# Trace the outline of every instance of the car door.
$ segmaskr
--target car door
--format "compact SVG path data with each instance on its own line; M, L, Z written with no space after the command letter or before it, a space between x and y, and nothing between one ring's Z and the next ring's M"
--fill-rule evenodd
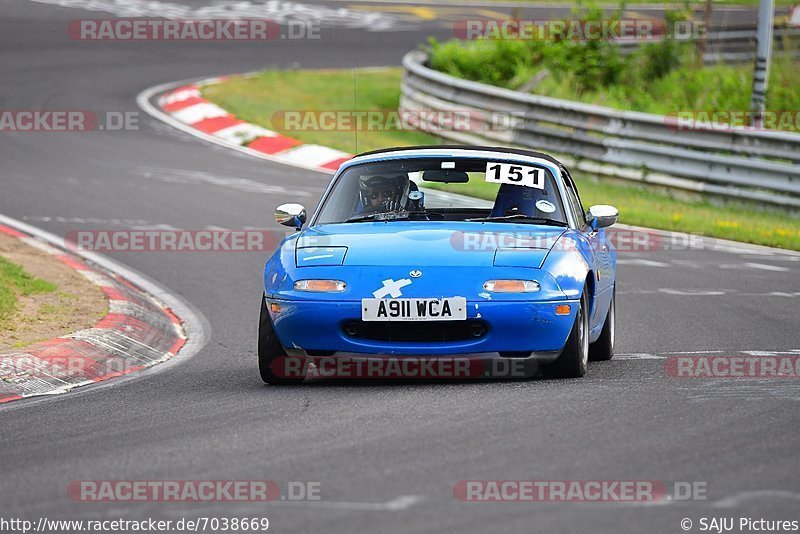
M587 246L588 255L587 259L595 276L594 285L595 289L590 319L590 329L600 328L608 309L611 299L613 283L613 263L608 235L606 229L593 230L586 220L585 213L576 187L569 173L564 169L562 175L565 184L569 207L573 213L580 234Z

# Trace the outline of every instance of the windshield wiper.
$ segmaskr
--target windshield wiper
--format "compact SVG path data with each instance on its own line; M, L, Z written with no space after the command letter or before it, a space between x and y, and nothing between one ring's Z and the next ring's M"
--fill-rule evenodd
M407 220L409 217L409 212L404 211L402 212L382 212L358 215L351 217L343 222L345 223L371 221Z
M359 215L351 217L344 221L344 223L359 222L372 220L374 219L376 214L372 213L374 214Z
M511 215L501 216L481 218L467 219L467 221L474 222L499 222L522 221L537 224L542 224L555 226L568 227L567 223L562 221L550 218L531 216L523 214L513 214Z

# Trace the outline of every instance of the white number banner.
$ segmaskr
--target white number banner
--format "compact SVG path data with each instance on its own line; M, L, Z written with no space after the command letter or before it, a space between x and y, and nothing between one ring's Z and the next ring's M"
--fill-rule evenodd
M485 181L491 183L518 185L540 189L544 189L544 170L541 168L508 163L488 162L485 175Z

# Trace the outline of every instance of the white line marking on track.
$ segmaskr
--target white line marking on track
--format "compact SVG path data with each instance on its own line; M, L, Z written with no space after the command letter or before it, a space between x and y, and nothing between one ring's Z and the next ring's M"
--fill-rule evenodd
M722 350L701 350L699 351L682 351L664 352L663 354L669 355L698 354L707 354L722 353Z
M668 267L671 266L667 263L657 261L638 258L624 259L626 258L617 258L617 264L622 265L633 265L655 267Z
M285 500L281 499L259 503L261 507L273 505L301 507L305 510L332 510L374 512L394 512L406 510L424 501L423 495L402 495L388 501L382 502L344 501L321 500L317 501L305 500ZM209 503L207 512L211 514L217 513L221 514L223 509L226 513L244 515L251 512L254 503L241 503L221 502ZM165 513L170 517L184 517L191 513L191 509L171 508ZM112 509L107 512L112 513Z
M793 350L781 351L773 351L753 350L741 351L742 353L753 356L765 356L788 355L795 355L800 354L800 349L791 349Z
M368 511L400 511L408 509L423 501L422 497L417 495L404 495L383 503L361 502L335 501L271 501L275 504L289 504L309 506L319 508L345 510Z
M717 508L733 508L741 505L746 501L757 499L764 499L773 500L777 498L781 499L796 500L800 501L800 493L781 490L754 490L737 493L733 495L712 503L711 506Z
M774 255L769 257L769 261L787 261L796 262L800 261L800 257L796 256ZM763 256L755 255L747 253L742 255L742 259L750 259L763 260L764 258Z
M700 355L723 354L727 356L733 356L742 354L753 356L799 355L800 355L800 349L788 349L786 350L732 350L728 351L722 350L705 350L683 351L674 351L650 353L645 352L637 353L618 353L614 355L614 359L636 360L641 359L663 359L669 356L680 355Z
M749 268L780 272L789 272L790 270L789 268L759 263L748 262L743 265Z
M617 294L622 295L656 295L689 296L716 296L725 295L729 296L750 298L755 297L774 297L795 298L800 297L800 292L785 292L775 291L763 293L747 292L741 292L731 289L721 289L706 293L707 290L691 290L668 288L663 288L656 290L638 289L624 290L618 291Z
M22 219L29 222L54 222L63 223L86 224L98 224L128 227L134 225L143 225L149 222L141 219L119 219L111 218L111 219L87 217L42 216L35 215L25 216Z
M717 267L721 269L735 270L739 270L749 268L744 265L746 264L738 263L724 263L726 264L721 264Z
M711 289L685 289L663 288L659 288L658 291L665 294L683 296L717 296L726 294L725 290Z
M697 269L704 269L708 267L708 264L699 261L687 260L683 260L673 259L669 261L672 265L681 267Z
M666 357L662 355L653 354L649 353L624 353L622 354L615 354L613 359L620 360L635 360L658 359L663 359Z
M290 193L295 196L309 197L312 193L300 190L292 191L282 186L272 185L252 180L237 177L219 176L202 171L143 167L137 169L137 173L144 177L172 184L189 185L212 185L250 193L260 193L272 195L277 194L286 194Z

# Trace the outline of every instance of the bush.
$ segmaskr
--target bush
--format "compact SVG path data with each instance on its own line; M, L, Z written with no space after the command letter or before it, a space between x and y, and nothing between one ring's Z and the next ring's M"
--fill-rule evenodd
M515 83L522 73L530 72L542 63L543 56L540 44L536 42L508 40L480 40L465 42L454 40L441 44L431 37L429 41L431 68L463 78L489 84L515 88L525 80Z
M549 41L531 40L482 39L465 42L453 40L442 44L431 37L429 41L430 63L432 68L471 80L512 88L517 88L542 68L546 68L559 78L578 73L582 75L572 77L579 93L598 87L606 87L617 82L625 68L625 62L618 45L606 40L576 40L566 34L554 35ZM608 19L602 10L591 4L587 7L573 9L573 18L584 22Z
M430 65L434 69L467 79L517 90L544 68L550 73L532 89L540 95L651 113L668 114L684 110L748 110L753 69L752 64L724 65L696 68L693 43L670 38L640 46L632 53L623 56L617 43L601 40L579 41L563 38L552 41L490 40L438 42L432 39L429 44ZM774 55L771 67L767 99L769 110L782 111L800 109L800 70L792 56ZM689 20L691 13L685 9L666 12L666 36L673 36L676 21ZM573 18L583 21L594 20L607 16L596 7L591 5L573 11ZM781 125L786 129L797 131L798 123Z

